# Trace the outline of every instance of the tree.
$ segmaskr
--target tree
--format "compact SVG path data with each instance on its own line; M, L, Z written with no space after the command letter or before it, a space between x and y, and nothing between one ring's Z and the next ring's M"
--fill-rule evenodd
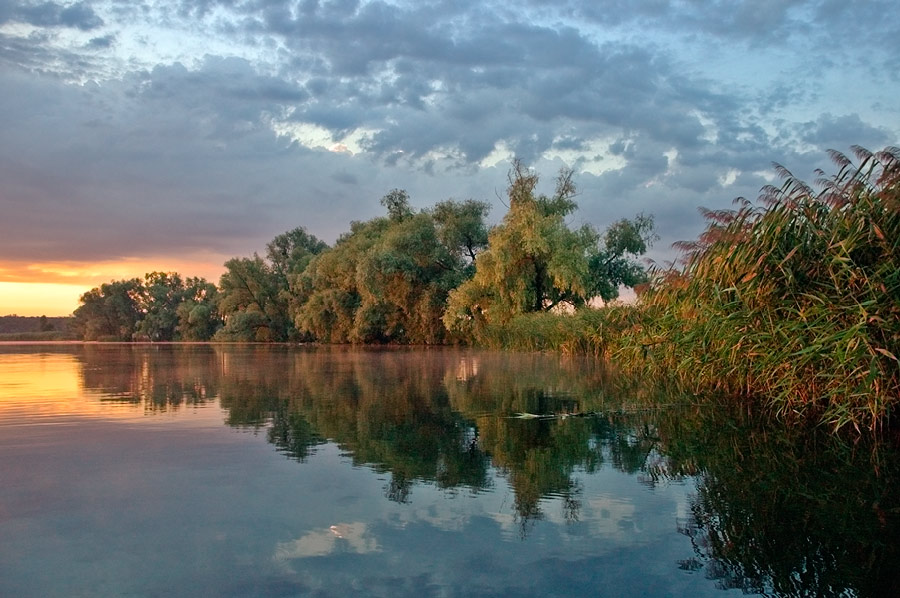
M437 343L442 341L445 333L441 319L448 292L463 280L465 263L440 241L433 217L425 212L409 216L401 222L392 222L358 265L358 278L361 303L356 317L355 340L361 342Z
M215 335L218 340L257 341L285 341L289 338L291 325L285 303L279 296L280 287L278 276L266 261L255 253L252 258L233 258L225 263L226 271L220 278L220 291L219 310L225 321L225 326Z
M413 211L409 204L409 195L405 190L393 189L380 200L381 205L385 207L388 211L388 216L391 221L399 222L412 215Z
M295 296L307 298L292 311L297 329L323 342L398 343L435 343L443 341L445 332L441 319L448 292L467 277L467 249L472 260L487 236L483 218L488 206L477 202L444 202L433 210L416 212L409 207L409 197L405 191L394 189L380 200L387 209L388 216L351 224L351 231L340 238L333 248L316 256L302 275L295 279Z
M146 274L140 295L139 308L143 316L135 327L134 338L160 342L187 340L199 341L208 340L221 324L221 320L216 311L217 288L203 278L193 277L184 279L176 272L152 272Z
M470 199L463 202L457 202L453 200L446 200L438 203L431 211L436 227L438 237L442 244L455 254L469 260L473 266L477 255L488 244L488 231L485 221L490 206L485 202Z
M316 256L295 283L307 297L306 301L292 309L294 323L297 329L323 342L334 343L345 343L354 340L355 317L362 300L360 294L357 274L360 261L378 240L390 223L387 218L378 218L365 222L352 222L350 231L339 238L333 248Z
M81 335L84 340L130 341L136 325L143 317L140 307L140 300L144 287L138 278L127 280L113 281L92 289L80 297L80 305L74 312L73 329Z
M152 341L170 341L175 340L178 317L176 310L183 299L185 288L184 282L179 274L175 272L152 272L146 274L139 302L143 316L135 329L134 336L139 339L143 338Z
M177 338L186 341L209 341L223 324L222 319L218 312L218 291L216 286L202 278L188 278L185 283L185 291L182 302L177 306L176 313L178 318L177 333Z
M450 294L444 321L449 330L471 334L473 326L491 322L503 322L520 313L552 310L562 303L578 308L597 294L609 299L617 295L619 284L632 284L641 277L640 267L630 262L628 256L645 251L652 229L652 219L641 216L635 221L622 221L612 226L604 237L602 247L600 235L588 224L573 230L567 226L564 218L578 207L573 198L577 194L572 171L563 168L558 175L554 193L550 196L535 194L539 176L516 160L509 174L509 209L501 224L493 229L488 237L488 248L479 255L474 276Z
M657 238L653 231L653 217L640 213L633 220L621 219L609 227L603 237L603 246L589 258L592 286L589 293L593 296L600 296L605 302L619 297L619 288L623 286L631 288L648 281L646 270L635 259L645 253L653 241Z
M255 253L252 258L234 258L225 263L227 270L220 280L219 310L227 325L216 334L220 340L260 341L276 341L301 340L292 320L291 312L308 299L308 290L301 277L315 256L328 248L326 244L307 232L303 227L298 227L275 237L267 246L266 260Z
M267 256L273 273L278 276L285 289L289 283L289 277L303 272L314 256L329 248L328 245L309 233L302 227L298 227L275 237L267 246Z

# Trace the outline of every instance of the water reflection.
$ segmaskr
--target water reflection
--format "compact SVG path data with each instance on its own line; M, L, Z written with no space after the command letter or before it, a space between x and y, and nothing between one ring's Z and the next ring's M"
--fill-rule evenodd
M701 407L651 396L651 390L626 384L596 362L555 356L499 354L457 351L313 349L251 346L135 347L87 346L67 351L78 360L82 384L106 401L133 404L150 415L219 400L229 426L263 432L270 443L291 459L305 462L325 445L336 446L353 465L370 468L384 477L383 496L402 506L433 487L448 495L485 493L502 479L509 486L517 534L527 539L538 522L555 517L574 527L585 515L605 514L610 526L597 523L592 530L611 535L625 526L640 526L633 503L585 489L586 479L608 469L637 477L648 490L689 481L697 487L687 511L671 522L692 544L694 552L671 566L708 577L722 588L776 596L900 596L900 460L896 444L847 443L819 431L791 429L722 407ZM384 550L369 522L344 519L277 542L274 559L286 567L297 559L340 553L363 555Z
M77 355L82 362L81 371L85 388L97 391L103 401L125 403L142 404L149 411L161 411L174 410L184 405L199 405L214 400L218 393L219 368L220 356L207 349L173 351L171 347L136 347L130 350L117 346L85 345Z
M695 545L696 562L682 564L686 567L705 565L706 576L716 579L721 588L781 596L900 596L900 494L900 467L896 443L881 445L863 441L846 443L822 431L779 428L733 414L726 420L700 410L692 418L665 422L668 441L664 445L670 461L686 460L697 463L702 475L689 517L680 527Z

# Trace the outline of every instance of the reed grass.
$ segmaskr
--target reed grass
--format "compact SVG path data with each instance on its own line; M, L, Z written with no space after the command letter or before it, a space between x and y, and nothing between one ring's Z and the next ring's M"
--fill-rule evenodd
M779 167L784 184L764 188L756 203L739 198L733 210L703 212L709 226L696 242L680 244L687 254L683 267L654 271L654 283L637 305L578 311L575 315L531 314L512 319L506 326L484 330L477 341L494 347L591 353L606 357L633 374L653 376L686 391L723 393L737 400L759 402L784 419L811 419L836 429L877 430L896 418L900 391L900 148L891 148L875 153L856 147L857 164L843 154L831 153L839 172L830 177L819 171L816 190Z

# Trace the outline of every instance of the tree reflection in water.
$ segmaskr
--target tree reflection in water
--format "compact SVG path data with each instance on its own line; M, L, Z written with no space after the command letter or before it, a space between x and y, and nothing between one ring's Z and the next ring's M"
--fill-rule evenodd
M779 596L900 595L900 497L897 443L847 443L820 430L791 428L716 404L693 405L656 396L647 388L627 383L596 362L558 356L405 349L374 350L256 346L127 347L95 346L80 351L84 384L110 400L141 402L149 412L219 399L230 426L266 431L268 440L282 453L303 462L324 442L335 443L355 465L364 465L389 476L384 493L391 501L407 502L418 484L429 483L450 493L484 491L498 474L506 478L515 495L515 511L524 536L552 498L559 499L566 521L578 520L582 490L579 478L608 467L637 476L646 485L686 478L696 479L697 489L688 518L677 525L694 543L696 556L678 565L719 580L721 587Z

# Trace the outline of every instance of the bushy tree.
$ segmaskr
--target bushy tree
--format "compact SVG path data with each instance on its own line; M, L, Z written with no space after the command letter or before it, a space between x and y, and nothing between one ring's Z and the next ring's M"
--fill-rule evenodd
M136 325L142 318L140 303L143 286L138 278L128 280L112 281L91 290L81 296L80 301L81 305L74 311L73 329L86 340L130 341Z
M117 341L146 340L152 341L209 340L221 322L216 311L216 287L202 278L195 277L184 279L176 272L154 272L146 274L144 281L137 279L114 281L93 289L81 297L81 305L75 312L73 329L86 340L113 340Z
M609 229L603 239L589 224L572 230L564 219L578 207L574 200L576 193L572 170L562 170L557 178L555 192L550 196L536 193L539 176L516 160L509 174L509 210L501 223L488 235L488 248L479 255L474 276L450 294L444 321L449 330L471 335L475 326L489 322L501 323L518 314L552 310L563 303L578 308L595 296L611 299L617 296L620 284L631 285L643 280L641 268L629 258L644 252L652 234L652 220L641 215L634 221L621 221Z
M280 300L278 278L268 263L255 253L252 258L233 258L225 263L226 271L220 278L220 291L219 310L225 321L225 326L216 335L216 340L253 341L287 341L289 323L285 308Z
M645 214L638 214L633 220L623 219L616 222L608 228L602 237L600 248L589 257L590 282L589 295L602 298L605 302L615 299L619 296L620 287L633 288L637 285L648 282L647 270L636 259L645 253L653 240L657 238L653 231L653 217Z
M300 340L290 313L293 305L300 302L297 294L303 286L297 279L306 269L313 257L327 248L326 244L307 232L304 228L299 227L275 237L267 246L267 260L255 254L250 258L233 258L224 264L227 270L220 280L219 310L226 323L216 336L217 340L248 341L275 341Z
M185 290L182 301L177 308L178 324L176 329L177 339L187 341L209 341L223 324L222 319L218 311L218 290L215 285L202 278L188 278L185 282Z
M478 202L444 202L435 209L417 212L411 208L405 191L394 189L381 200L388 212L387 217L352 223L350 232L340 238L334 248L313 258L306 272L297 279L297 296L308 298L292 312L298 329L323 342L397 343L437 343L443 341L445 333L441 318L448 293L467 277L467 265L484 242L486 205Z
M433 217L427 213L419 213L392 224L359 263L358 276L361 304L357 314L354 340L361 342L381 341L419 343L437 343L442 341L445 333L441 318L448 292L460 283L463 276L464 264L448 247L441 243Z
M362 301L357 278L359 264L366 252L370 250L390 224L386 218L379 218L366 222L351 222L351 230L340 237L333 248L320 254L311 261L307 269L300 277L296 284L309 298L293 310L294 322L298 330L310 335L319 341L333 343L347 343L355 338L354 330L356 313Z
M477 256L488 244L488 228L485 221L490 208L487 203L470 199L462 202L447 200L438 203L430 211L434 220L439 241L456 256L468 261L473 267Z
M274 275L279 279L279 283L286 289L289 285L290 276L296 276L304 271L314 256L329 248L328 245L309 233L302 227L298 227L275 237L267 246L266 255Z
M177 308L183 300L185 292L185 283L179 274L174 272L152 272L145 275L145 279L140 293L140 308L143 315L135 327L134 336L136 340L165 341L176 340L176 330L178 323Z

